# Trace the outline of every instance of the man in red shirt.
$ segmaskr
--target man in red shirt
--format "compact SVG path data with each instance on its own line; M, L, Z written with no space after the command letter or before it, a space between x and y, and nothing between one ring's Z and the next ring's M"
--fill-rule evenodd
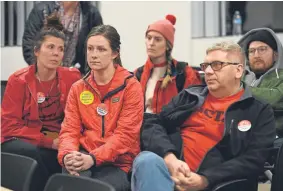
M275 123L272 109L269 105L258 100L252 96L251 92L241 81L245 65L245 57L240 46L231 42L221 42L207 49L204 61L200 66L205 73L206 86L192 86L179 93L169 104L165 106L160 114L154 115L143 122L142 141L145 150L134 160L132 178L132 190L161 191L184 190L199 190L210 189L220 183L237 179L256 180L269 154L267 150L271 147L275 136Z

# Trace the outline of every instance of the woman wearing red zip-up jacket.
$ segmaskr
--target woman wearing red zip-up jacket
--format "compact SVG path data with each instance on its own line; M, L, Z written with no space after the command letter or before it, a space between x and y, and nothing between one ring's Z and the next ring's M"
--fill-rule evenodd
M145 41L148 58L146 62L142 67L138 68L135 72L136 77L141 83L145 99L145 113L159 113L164 105L168 104L173 97L177 95L179 91L191 85L196 85L201 83L200 77L198 73L184 62L179 62L171 57L171 53L173 48L174 42L174 36L175 30L174 25L176 21L175 16L171 15L167 15L165 19L157 21L149 25L146 32L146 37Z
M58 159L64 168L64 171L74 175L86 176L98 179L110 184L118 191L127 191L130 187L127 174L131 167L135 157L140 151L140 129L143 118L144 105L141 85L132 74L122 67L119 53L120 51L120 37L115 28L109 25L101 25L92 29L88 36L86 41L87 61L91 71L81 80L75 83L72 87L69 94L65 111L65 117L59 137L59 148Z
M76 81L80 79L80 72L76 69L60 67L64 53L64 44L65 36L63 32L63 27L57 16L54 14L47 18L47 23L35 39L34 53L37 59L35 64L17 71L9 77L8 82L2 103L2 109L1 118L2 122L1 135L1 146L2 152L7 152L30 157L36 160L38 164L38 173L33 178L30 190L43 190L45 183L50 175L62 171L57 160L58 136L64 116L64 109L70 87Z

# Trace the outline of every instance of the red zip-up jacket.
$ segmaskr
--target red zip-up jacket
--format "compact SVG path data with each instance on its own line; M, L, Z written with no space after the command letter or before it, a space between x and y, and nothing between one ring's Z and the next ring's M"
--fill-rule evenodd
M84 79L80 80L73 85L70 91L67 102L65 112L65 118L62 124L62 128L59 137L58 161L62 166L64 156L73 151L79 151L80 146L94 156L96 160L96 166L100 166L104 164L110 163L118 167L125 172L129 171L136 156L140 151L140 129L142 124L144 108L142 90L140 83L126 70L123 67L117 66L107 94L102 98L94 80L93 73ZM107 115L100 115L99 109L102 103L107 107Z
M40 147L51 148L53 143L53 139L45 136L40 132L42 128L42 123L39 117L37 98L36 78L35 73L36 69L35 65L31 65L31 66L21 69L13 74L9 77L2 103L2 108L1 119L2 123L1 134L1 143L5 142L12 139L20 139ZM61 93L60 96L60 103L64 109L65 107L66 101L69 90L73 83L80 79L80 73L77 69L73 68L58 67L57 70L59 85L58 83L58 88ZM31 115L23 115L28 112Z

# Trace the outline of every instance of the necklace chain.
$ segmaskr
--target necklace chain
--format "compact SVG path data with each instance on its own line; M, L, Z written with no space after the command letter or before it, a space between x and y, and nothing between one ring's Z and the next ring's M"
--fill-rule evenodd
M51 86L46 96L44 97L49 97L50 95L51 90L53 89L55 82L57 78L57 75L55 80L54 78ZM36 75L37 80L38 79L40 85L43 90L44 92L45 90L39 77L37 73Z

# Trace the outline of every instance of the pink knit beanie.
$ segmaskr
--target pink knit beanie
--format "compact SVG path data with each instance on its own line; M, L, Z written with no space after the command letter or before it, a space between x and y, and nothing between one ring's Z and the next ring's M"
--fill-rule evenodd
M160 20L153 23L149 25L147 30L146 33L146 34L150 31L155 31L161 33L165 38L165 39L169 41L173 48L174 42L174 36L175 30L174 26L176 22L176 17L173 15L169 15L171 14L167 15L166 14L166 19Z

